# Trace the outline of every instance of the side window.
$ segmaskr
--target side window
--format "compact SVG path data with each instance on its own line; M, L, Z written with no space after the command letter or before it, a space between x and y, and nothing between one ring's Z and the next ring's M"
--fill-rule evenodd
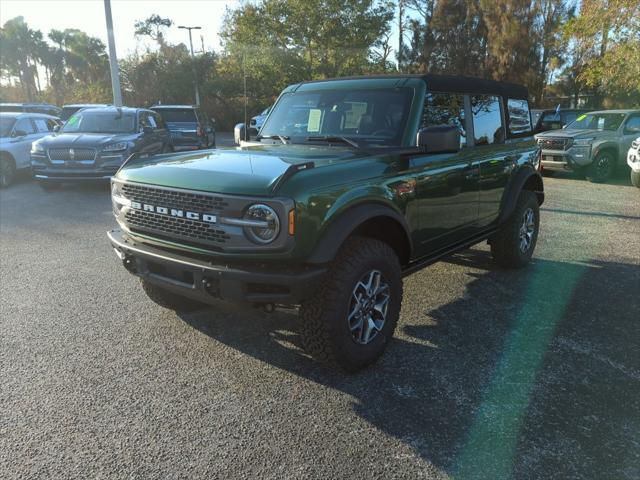
M425 100L421 128L442 125L451 125L455 126L459 129L461 136L461 148L467 144L464 111L464 95L451 93L427 93Z
M47 121L47 119L41 118L34 118L33 120L35 125L38 132L48 132L53 130L49 128Z
M640 133L640 115L632 115L628 120L625 125L624 129L624 133L627 134L636 134Z
M473 116L474 138L476 145L486 145L500 143L504 143L505 136L500 107L500 97L488 95L473 95L471 98L471 107Z
M35 131L31 121L29 118L20 118L16 123L14 127L14 131L18 132L18 131L22 132L27 135L35 133Z
M157 125L157 128L164 129L166 128L164 122L162 118L159 114L155 113L151 114L151 115L154 120L156 125Z
M140 112L139 115L139 129L141 132L143 128L148 127L152 127L152 126L149 121L149 114L146 112Z
M508 129L510 136L525 136L532 133L532 127L530 117L528 101L519 99L508 99L507 102L508 124Z
M157 125L155 118L156 117L152 114L148 114L147 112L147 119L148 125L155 129L158 128Z

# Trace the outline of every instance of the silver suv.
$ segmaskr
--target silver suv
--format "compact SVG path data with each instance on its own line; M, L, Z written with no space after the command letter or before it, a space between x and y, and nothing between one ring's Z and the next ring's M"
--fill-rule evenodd
M30 153L32 142L53 133L55 127L61 124L58 118L46 114L13 112L0 112L0 188L9 186L12 182L17 171L30 168Z
M627 152L633 141L640 133L640 110L610 110L606 111L596 111L581 115L573 122L563 129L541 133L535 136L537 142L541 149L543 169L547 171L576 171L583 172L590 181L601 182L610 177L616 167L625 163Z

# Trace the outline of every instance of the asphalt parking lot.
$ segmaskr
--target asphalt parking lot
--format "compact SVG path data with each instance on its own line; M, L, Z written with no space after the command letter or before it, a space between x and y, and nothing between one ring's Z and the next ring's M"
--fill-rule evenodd
M406 278L402 313L395 340L377 365L351 377L312 362L300 349L295 311L266 312L228 304L182 316L153 305L144 295L136 279L122 268L104 236L113 223L107 186L69 186L47 193L26 178L0 193L0 478L329 478L636 479L640 477L640 196L624 175L609 184L595 185L563 174L546 180L547 200L543 207L541 232L534 264L522 271L503 271L493 267L484 244Z

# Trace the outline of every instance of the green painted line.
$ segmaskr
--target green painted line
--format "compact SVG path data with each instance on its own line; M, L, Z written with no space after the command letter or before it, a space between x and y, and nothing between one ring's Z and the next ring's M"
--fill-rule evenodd
M496 480L509 478L511 472L521 427L538 372L555 331L576 286L587 266L543 261L535 266L528 289L522 292L524 299L514 324L505 341L502 355L497 365L490 384L485 392L464 446L453 467L452 475L453 479L487 479Z

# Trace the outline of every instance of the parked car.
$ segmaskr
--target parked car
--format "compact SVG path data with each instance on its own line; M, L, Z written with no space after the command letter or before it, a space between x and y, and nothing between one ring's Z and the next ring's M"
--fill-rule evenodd
M547 110L541 110L535 123L534 132L537 133L541 133L546 131L562 129L562 128L576 120L579 116L589 112L591 110L577 109L551 109Z
M256 135L258 134L272 107L268 107L261 112L257 115L251 118L249 126L249 135Z
M162 119L157 113L146 109L121 107L84 108L72 115L58 132L34 142L31 149L31 164L35 178L45 189L57 186L62 181L109 179L130 155L137 153L155 154L172 151L171 138Z
M640 136L633 141L631 146L628 151L627 156L627 162L631 170L631 181L634 186L640 188Z
M85 108L93 108L106 107L110 105L106 104L69 104L67 105L63 105L61 114L60 115L60 119L65 122L74 114L78 111Z
M61 109L55 105L43 103L2 103L0 106L0 112L26 112L47 114L52 116L59 117L61 113Z
M493 257L499 265L515 268L526 266L534 251L539 229L539 207L544 198L538 151L533 141L526 88L517 85L462 77L426 75L399 75L316 81L293 85L284 90L265 122L255 144L232 150L178 153L152 159L137 159L124 165L112 179L112 204L119 228L107 234L125 269L141 278L142 287L151 300L167 308L180 310L224 299L255 303L271 310L275 304L299 305L304 346L311 354L352 371L373 363L390 343L399 315L402 298L402 278L451 253L488 239Z
M175 150L189 150L207 148L214 148L216 144L215 129L214 123L199 107L187 105L156 105L151 107L151 109L161 115L171 134Z
M0 112L0 187L8 187L14 179L16 171L30 168L30 153L32 142L52 133L57 126L61 123L59 119L49 115L33 113L5 112Z
M542 163L545 171L577 171L585 174L590 181L601 182L609 178L616 167L623 164L628 150L632 142L640 133L640 110L610 110L586 113L581 115L564 129L536 134L537 144L541 147Z

